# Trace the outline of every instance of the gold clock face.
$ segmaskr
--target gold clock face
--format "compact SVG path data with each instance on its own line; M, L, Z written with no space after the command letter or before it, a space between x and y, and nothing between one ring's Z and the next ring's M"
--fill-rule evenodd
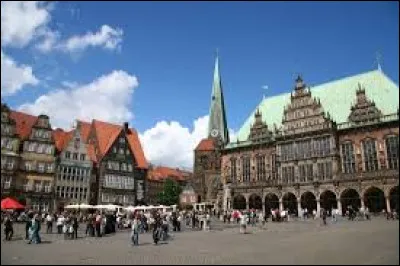
M213 129L211 132L211 136L213 137L217 137L219 133L217 129Z

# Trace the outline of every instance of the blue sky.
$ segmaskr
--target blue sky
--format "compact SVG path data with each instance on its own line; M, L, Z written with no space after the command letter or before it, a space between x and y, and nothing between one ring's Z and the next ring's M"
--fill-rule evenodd
M142 134L142 140L151 143L143 146L160 146L160 149L145 147L146 156L157 163L190 166L193 146L205 134L206 118L209 108L215 52L219 48L221 70L228 124L233 131L237 130L262 98L263 94L273 95L288 91L292 88L295 75L301 73L306 82L311 85L371 70L377 68L375 53L380 52L383 71L398 85L399 79L399 14L397 2L167 2L111 2L58 2L50 5L36 2L35 8L15 5L7 8L8 14L19 12L34 20L36 28L29 30L22 19L16 20L3 15L3 6L11 3L2 3L2 100L16 109L37 113L48 111L56 126L66 126L76 116L86 119L90 117L116 122L127 120ZM11 79L4 85L3 76L12 79L10 72L3 72L3 65L26 70L23 76L27 82L19 87ZM90 97L89 102L76 103L69 114L66 98L79 102L81 97ZM36 48L50 36L57 36L46 51ZM121 83L115 91L110 91L101 96L104 86L112 86L117 80ZM180 149L166 152L161 149L171 150L169 145L186 138ZM33 14L44 10L48 16L42 22ZM15 92L3 96L8 86L14 88ZM177 153L183 153L182 158L169 159ZM103 24L108 26L102 33L111 33L100 36ZM28 41L20 39L29 35L33 37ZM3 18L6 22L7 29L3 29ZM18 37L18 29L24 34ZM268 84L269 90L261 89ZM112 95L119 92L122 97ZM194 120L199 128L195 129ZM105 77L102 83L99 77Z

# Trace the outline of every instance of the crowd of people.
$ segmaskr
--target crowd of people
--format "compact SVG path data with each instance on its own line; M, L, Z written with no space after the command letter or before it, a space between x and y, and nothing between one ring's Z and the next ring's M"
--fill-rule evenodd
M215 216L225 223L237 223L240 228L240 232L245 233L247 226L265 225L269 218L274 222L282 222L289 221L290 217L288 210L271 209L269 214L265 214L260 210L234 210L222 212L202 211L184 211L164 212L160 210L137 211L120 214L115 211L103 211L86 212L68 211L56 213L40 213L32 211L20 212L1 212L1 219L4 224L5 241L11 240L14 234L13 222L25 222L25 239L29 245L32 243L37 244L41 243L41 235L40 235L42 224L46 224L46 234L52 234L54 225L56 225L56 233L64 236L64 240L72 240L78 238L78 230L81 224L85 226L84 237L101 237L106 234L112 234L119 230L131 229L131 236L130 240L133 245L139 245L139 235L145 233L152 233L154 244L156 244L160 241L167 241L171 236L169 231L181 231L183 221L186 228L190 228L193 230L210 230L211 216ZM366 220L370 220L371 216L368 208L363 208L357 209L352 206L347 206L346 211L343 215L352 221L358 217ZM327 217L331 216L332 222L336 222L341 213L336 209L328 210L321 208L319 215L323 224L327 225ZM302 220L318 218L316 210L309 212L306 208L301 210L300 216ZM387 219L399 219L397 212L385 213Z

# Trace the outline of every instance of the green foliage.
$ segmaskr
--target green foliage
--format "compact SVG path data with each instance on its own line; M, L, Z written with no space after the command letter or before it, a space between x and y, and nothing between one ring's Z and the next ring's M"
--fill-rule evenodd
M181 192L181 188L178 183L173 180L168 178L165 182L164 184L163 191L159 193L158 192L157 198L160 204L165 205L171 205L178 204L179 202L179 196Z

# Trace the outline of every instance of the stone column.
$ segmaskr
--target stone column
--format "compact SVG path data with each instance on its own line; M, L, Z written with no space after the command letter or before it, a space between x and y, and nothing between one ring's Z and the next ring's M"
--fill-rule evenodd
M282 212L283 210L283 200L281 199L279 199L279 211Z
M386 209L387 213L391 213L390 201L390 197L385 197L386 201Z
M337 208L341 216L342 214L343 216L342 211L342 207L340 199L337 199Z
M299 198L297 201L297 205L298 217L301 218L301 212L302 214L301 209L301 201Z
M318 198L317 203L317 211L316 209L317 214L316 214L318 218L320 215L320 201Z
M365 205L364 200L365 199L361 198L361 209L362 207L365 211Z
M246 197L246 210L249 210L249 197Z

